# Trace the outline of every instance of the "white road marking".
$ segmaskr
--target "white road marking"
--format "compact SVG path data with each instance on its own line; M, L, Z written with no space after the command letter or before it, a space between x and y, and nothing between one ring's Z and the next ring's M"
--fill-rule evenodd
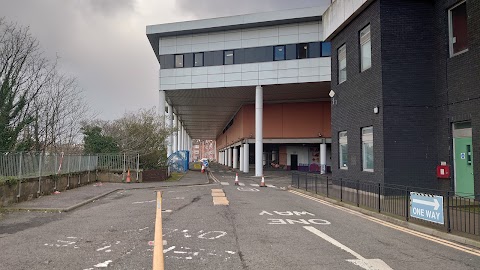
M245 186L245 184L240 182L239 185L241 186Z
M108 245L110 246L106 246L98 249L95 251L101 251L109 248L112 246Z
M257 192L261 191L255 188L248 188L238 187L237 190L242 191Z
M198 238L203 239L208 239L210 240L217 239L226 235L227 233L223 231L211 231L202 234L198 236ZM206 237L207 235L211 235L209 234L218 234L218 235L210 237Z
M134 202L131 204L140 204L149 203L156 202L156 200L152 200L150 201L146 201Z
M164 254L176 248L176 246L173 246L169 248L164 250L164 252L163 250Z
M173 211L171 210L162 210L162 212L171 213Z
M108 267L109 264L113 262L110 260L108 260L102 263L100 263L94 266L95 267L100 268L104 268Z
M229 183L227 182L220 182L222 186L223 185L229 185Z
M304 226L305 229L311 232L327 241L332 244L349 253L358 259L356 260L346 260L356 265L368 270L393 270L386 263L379 259L375 259L371 260L365 258L359 254L347 247L331 237L325 234L319 230L311 226Z
M275 188L275 186L273 185L267 184L266 186L271 188Z
M259 187L259 184L249 184L254 187Z
M232 254L232 255L236 253L237 252L231 251L224 251L227 253Z

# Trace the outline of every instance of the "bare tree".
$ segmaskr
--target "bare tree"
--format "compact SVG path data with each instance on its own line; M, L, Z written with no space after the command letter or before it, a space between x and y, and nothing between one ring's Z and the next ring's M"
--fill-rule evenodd
M30 124L34 121L34 112L31 107L34 101L40 94L46 84L50 82L56 64L51 62L44 57L37 40L30 33L28 27L24 28L12 23L7 23L4 19L0 18L0 150L12 150L17 146L19 134Z

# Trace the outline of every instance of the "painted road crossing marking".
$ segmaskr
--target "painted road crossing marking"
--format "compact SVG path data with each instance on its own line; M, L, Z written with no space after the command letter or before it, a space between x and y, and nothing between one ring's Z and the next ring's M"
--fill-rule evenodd
M339 206L333 204L323 200L304 194L300 192L290 190L289 192L308 199L325 205L348 213L359 217L396 230L427 240L461 251L473 255L480 257L480 251L476 249L465 246L446 240L433 236L402 227L361 213Z
M229 202L225 196L223 189L214 189L210 190L212 191L213 204L216 205L229 205Z
M410 216L416 218L440 224L444 224L443 201L443 197L414 192L410 192Z
M223 185L229 185L229 183L227 182L220 182L222 186Z
M259 184L249 184L254 187L259 187Z
M240 186L245 186L245 184L240 182L239 185Z
M257 192L261 191L255 188L242 187L238 187L237 190L242 191Z
M352 263L365 269L374 270L393 270L386 263L379 259L367 259L362 256L336 240L317 229L311 226L304 226L305 229L311 232L327 241L332 244L349 253L358 259L354 260L346 260Z

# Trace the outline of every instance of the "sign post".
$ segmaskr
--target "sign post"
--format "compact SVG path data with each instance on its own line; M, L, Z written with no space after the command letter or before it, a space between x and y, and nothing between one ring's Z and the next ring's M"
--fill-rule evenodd
M416 218L439 224L444 224L444 215L443 200L443 196L430 195L421 193L414 192L410 192L410 217Z

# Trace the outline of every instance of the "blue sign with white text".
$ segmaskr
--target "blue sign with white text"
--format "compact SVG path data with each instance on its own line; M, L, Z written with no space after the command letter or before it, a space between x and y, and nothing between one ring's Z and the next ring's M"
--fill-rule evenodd
M440 224L444 224L444 220L443 197L439 196L425 194L414 192L410 192L410 217L412 217Z

